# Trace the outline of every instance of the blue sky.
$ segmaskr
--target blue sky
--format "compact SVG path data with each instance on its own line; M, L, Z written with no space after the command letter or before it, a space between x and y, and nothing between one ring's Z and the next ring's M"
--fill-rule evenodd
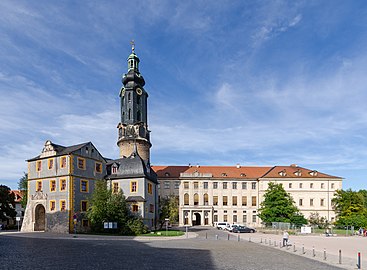
M0 3L0 183L16 189L18 180L27 169L25 160L39 154L46 139L62 145L69 145L92 141L103 155L110 158L118 158L116 142L119 117L119 90L121 86L121 76L127 69L126 59L131 50L130 40L135 39L136 51L141 61L140 70L145 78L149 99L149 126L153 145L151 158L153 165L233 165L237 164L262 166L295 164L345 178L343 188L366 189L367 163L367 75L367 5L365 1L111 1L5 1Z

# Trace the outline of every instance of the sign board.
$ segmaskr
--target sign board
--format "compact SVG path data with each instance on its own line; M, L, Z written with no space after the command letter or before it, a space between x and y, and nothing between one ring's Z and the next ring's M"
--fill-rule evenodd
M117 229L117 222L104 222L103 225L104 225L104 229Z
M302 226L301 229L301 234L311 234L311 227L307 226Z
M108 222L104 222L104 229L108 229Z
M22 219L20 217L16 217L16 221L20 221Z

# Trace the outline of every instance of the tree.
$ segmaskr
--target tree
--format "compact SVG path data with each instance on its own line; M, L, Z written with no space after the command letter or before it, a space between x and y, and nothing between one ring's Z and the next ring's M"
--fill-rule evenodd
M14 207L15 205L15 195L12 193L10 188L4 185L0 185L0 219L1 221L5 221L16 216L16 212Z
M318 227L322 229L327 227L328 225L328 223L326 217L321 217L319 213L318 212L315 212L311 213L308 219L309 224L318 226Z
M346 190L337 190L332 200L332 204L335 211L337 215L337 221L334 223L339 227L349 226L360 227L367 227L367 208L365 207L366 203L366 193L363 189L357 192L350 189Z
M159 204L160 211L159 218L159 222L161 229L164 224L166 218L169 218L169 222L172 223L177 223L179 220L179 197L174 195L169 196L161 198Z
M104 222L117 222L118 226L118 232L125 235L134 234L140 234L146 232L145 226L141 218L130 213L128 205L122 192L114 193L107 187L106 181L100 180L96 182L94 191L91 200L91 205L88 210L87 215L91 222L91 226L93 231L100 232L104 230L103 225Z
M264 222L268 224L272 222L283 222L294 223L298 225L307 223L307 221L299 211L295 205L293 200L289 193L286 192L281 184L278 184L270 182L265 194L264 195L264 201L260 205L259 212L259 216L262 220Z
M22 195L21 204L23 208L26 208L27 203L28 187L28 174L24 172L24 174L19 180L18 184L18 188L21 192Z

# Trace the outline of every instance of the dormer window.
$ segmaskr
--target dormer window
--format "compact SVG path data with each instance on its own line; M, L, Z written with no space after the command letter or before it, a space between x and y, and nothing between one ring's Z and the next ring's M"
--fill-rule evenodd
M228 175L226 173L222 173L221 175L222 177L226 177Z
M279 175L283 177L285 177L287 175L286 170L283 170L279 172Z
M170 175L170 173L166 172L165 175L167 177L171 176Z
M312 176L317 176L318 172L315 170L308 173Z
M296 170L298 171L294 172L295 175L299 177L302 175L301 170Z
M241 177L245 177L247 175L245 173L241 173L240 175Z

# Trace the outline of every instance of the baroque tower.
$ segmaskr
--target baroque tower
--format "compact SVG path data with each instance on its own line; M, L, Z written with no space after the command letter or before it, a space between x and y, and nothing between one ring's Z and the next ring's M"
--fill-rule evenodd
M118 139L117 144L120 149L120 157L129 157L135 148L144 161L149 162L150 158L150 150L151 146L150 137L150 131L148 130L147 117L147 103L148 93L144 90L145 81L139 70L139 63L140 61L138 57L135 53L134 43L132 41L132 51L127 60L128 64L128 72L122 76L122 81L123 85L120 90L121 116L121 121L118 125Z

